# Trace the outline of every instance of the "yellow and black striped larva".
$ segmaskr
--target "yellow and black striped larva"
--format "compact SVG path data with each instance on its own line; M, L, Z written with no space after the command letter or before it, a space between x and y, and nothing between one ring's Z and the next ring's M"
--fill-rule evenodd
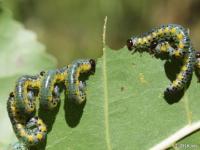
M16 83L15 89L14 92L15 99L16 103L16 107L20 112L25 114L28 115L32 113L34 113L35 109L35 96L38 91L40 87L40 77L39 75L35 76L23 75L25 76L20 77Z
M182 66L179 73L174 81L166 88L165 93L174 93L177 91L183 90L186 86L186 83L191 79L196 59L195 52L193 48L190 40L189 35L187 30L181 26L176 24L170 24L168 25L164 25L160 27L154 29L149 32L137 37L133 37L128 40L127 42L127 46L130 51L147 52L156 56L162 55L163 54L167 54L169 59L174 58L180 59L182 62Z
M84 59L80 59L76 61L75 61L69 66L68 71L68 75L66 81L66 87L68 98L76 103L81 104L86 99L85 86L86 83L84 81L80 81L80 75L84 73L93 73L95 70L95 64L96 66L95 60L91 59L86 60Z
M9 97L7 103L7 108L10 119L15 133L19 140L19 143L15 144L13 148L14 148L14 150L18 148L25 149L32 145L35 145L44 140L46 136L46 130L47 132L46 126L43 122L42 120L37 117L28 116L21 113L21 111L15 106L17 106L15 96L13 92L12 92Z
M195 62L196 57L195 56L194 50L191 51L194 51L190 53L183 58L183 65L181 66L180 71L177 75L175 80L167 87L166 92L173 92L175 91L184 89L187 85L187 84L191 79L194 68ZM190 47L191 49L193 48L191 47Z
M55 108L60 100L60 94L61 90L60 83L62 83L64 84L65 79L67 76L67 67L66 67L59 69L55 70L51 70L46 73L45 74L41 82L41 87L39 95L40 103L40 105L44 108L51 109Z
M145 33L140 36L136 37L135 36L128 40L127 43L128 48L131 52L132 50L140 52L145 52L145 51L155 55L158 54L162 53L166 53L170 56L179 57L184 56L185 53L188 53L191 44L188 32L186 29L179 25L174 24L171 24L167 25L163 25L157 28L153 29L149 32Z
M60 100L60 92L65 89L68 97L71 101L74 101L79 104L86 99L85 88L85 81L81 81L80 75L84 73L94 73L95 69L95 61L92 59L82 59L73 62L69 67L65 67L60 69L47 71L48 72L41 72L40 75L33 76L25 75L21 77L17 80L16 85L14 91L10 95L7 102L7 110L15 133L19 140L13 147L14 150L18 149L23 150L29 149L29 147L34 146L43 141L46 137L47 132L47 128L45 124L39 117L35 116L36 110L36 100L39 96L40 106L43 108L51 110L56 107Z

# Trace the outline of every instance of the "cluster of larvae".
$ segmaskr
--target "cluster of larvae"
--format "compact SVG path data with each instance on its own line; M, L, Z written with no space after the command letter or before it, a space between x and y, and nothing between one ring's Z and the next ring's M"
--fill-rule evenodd
M10 119L15 133L19 140L20 141L13 146L16 150L28 149L31 146L37 145L40 142L45 140L47 132L47 127L43 120L36 115L36 99L39 99L40 108L45 109L48 111L56 108L60 100L60 95L63 90L65 91L68 99L69 100L76 103L78 105L86 100L86 85L85 81L81 80L80 77L83 74L87 74L89 75L94 73L96 64L95 60L91 59L80 59L75 61L71 64L66 67L59 69L54 70L50 70L46 72L43 71L39 74L34 76L26 75L23 76L18 79L15 86L14 91L10 93L7 103L7 108Z

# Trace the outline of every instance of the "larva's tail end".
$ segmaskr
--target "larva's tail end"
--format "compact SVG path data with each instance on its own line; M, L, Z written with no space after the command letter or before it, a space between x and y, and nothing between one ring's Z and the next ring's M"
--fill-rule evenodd
M164 94L164 98L168 104L172 104L176 103L181 99L184 94L184 87L183 89L181 88L182 89L168 87L165 91Z

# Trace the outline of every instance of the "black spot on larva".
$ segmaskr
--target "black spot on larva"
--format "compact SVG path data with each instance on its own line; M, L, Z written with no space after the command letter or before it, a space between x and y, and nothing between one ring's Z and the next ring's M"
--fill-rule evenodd
M151 42L150 48L152 49L156 49L154 48L156 47L158 43L156 41L152 41L154 42Z

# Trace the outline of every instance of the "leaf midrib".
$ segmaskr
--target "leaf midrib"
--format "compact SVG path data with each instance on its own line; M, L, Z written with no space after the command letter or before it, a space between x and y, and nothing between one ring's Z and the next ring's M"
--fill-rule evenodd
M109 108L108 103L108 92L107 77L106 59L106 50L104 46L103 51L103 64L102 71L103 75L103 79L104 95L103 93L104 97L104 117L105 121L104 119L105 133L105 139L107 147L108 150L112 150L112 148L110 138L109 123L109 119L108 110L109 112L108 108L109 110L108 106Z
M103 92L104 98L104 117L105 121L104 119L105 133L105 138L106 146L108 150L112 150L111 142L110 138L109 121L109 117L108 112L109 112L108 108L109 110L108 99L108 93L107 76L107 69L106 65L107 67L106 60L107 62L106 57L106 31L107 19L107 15L104 20L103 32L102 36L103 52L102 72L103 82L104 92L103 90L104 94Z

